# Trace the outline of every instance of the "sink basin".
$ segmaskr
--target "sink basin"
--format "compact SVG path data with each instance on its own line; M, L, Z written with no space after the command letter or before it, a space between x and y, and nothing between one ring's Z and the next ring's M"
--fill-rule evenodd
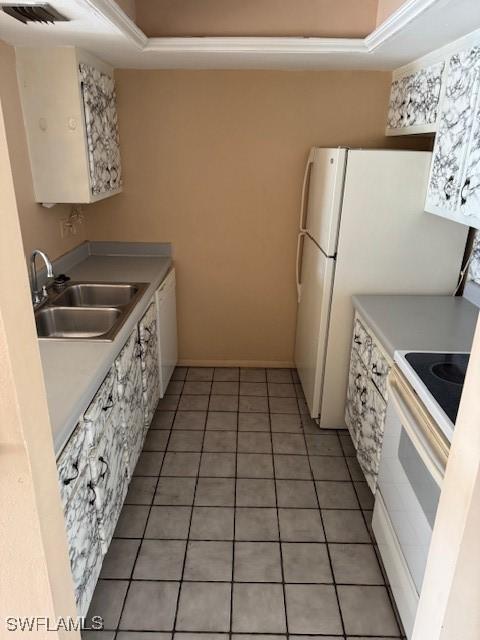
M148 288L148 283L70 282L64 290L57 295L50 290L48 301L35 312L38 339L53 340L79 340L112 341L115 337L142 296Z
M52 305L66 307L120 307L129 304L137 295L142 288L140 284L81 283L72 283L51 302Z
M61 307L45 307L38 310L35 314L38 338L61 339L88 339L113 340L111 333L115 328L115 334L118 330L117 325L122 315L122 310L114 308Z

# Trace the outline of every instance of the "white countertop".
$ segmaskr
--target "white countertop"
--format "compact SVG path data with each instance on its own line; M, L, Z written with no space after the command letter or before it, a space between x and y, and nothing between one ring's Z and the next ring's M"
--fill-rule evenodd
M165 277L173 263L171 257L138 257L90 255L85 260L68 271L68 275L74 280L117 282L149 282L149 286L112 342L74 341L56 341L40 340L39 342L55 450L58 456L81 416L90 403L116 357L121 350L134 327L145 311L153 294Z
M451 441L454 425L435 400L432 395L405 359L405 353L412 352L470 353L479 312L476 306L464 298L450 296L360 295L352 297L354 306L364 319L410 383L446 437Z
M363 317L382 344L386 351L393 359L395 351L429 351L452 352L470 352L479 312L478 308L464 298L460 297L432 295L357 295L353 297L353 305Z

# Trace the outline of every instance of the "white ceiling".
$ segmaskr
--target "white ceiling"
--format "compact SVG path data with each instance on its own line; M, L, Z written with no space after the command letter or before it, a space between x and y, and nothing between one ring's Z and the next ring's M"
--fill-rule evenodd
M15 46L53 46L72 45L84 47L116 68L190 68L331 69L392 69L403 65L466 34L480 28L480 0L408 0L378 28L364 39L304 38L149 38L122 12L113 0L49 0L51 5L70 18L70 22L52 25L22 24L0 11L0 38ZM39 0L25 0L29 4L34 4ZM7 4L9 0L0 0L0 4Z

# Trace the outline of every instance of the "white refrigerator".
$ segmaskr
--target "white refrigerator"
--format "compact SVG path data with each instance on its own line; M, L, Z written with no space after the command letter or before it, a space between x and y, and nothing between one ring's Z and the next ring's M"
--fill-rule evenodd
M468 228L423 212L431 158L431 152L391 150L368 150L337 148L312 148L308 157L303 184L296 261L298 303L295 348L295 362L310 414L322 428L345 428L344 415L353 319L352 295L359 294L451 294L456 286L466 242Z

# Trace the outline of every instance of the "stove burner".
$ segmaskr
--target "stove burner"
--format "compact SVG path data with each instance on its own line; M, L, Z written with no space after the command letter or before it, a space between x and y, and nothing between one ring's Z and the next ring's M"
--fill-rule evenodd
M463 385L465 377L465 372L457 365L453 363L444 362L438 363L431 366L430 369L433 374L440 379L450 383L459 385Z
M412 352L406 354L405 358L409 364L438 404L454 424L456 420L469 358L469 354L455 353L446 354L434 352Z

